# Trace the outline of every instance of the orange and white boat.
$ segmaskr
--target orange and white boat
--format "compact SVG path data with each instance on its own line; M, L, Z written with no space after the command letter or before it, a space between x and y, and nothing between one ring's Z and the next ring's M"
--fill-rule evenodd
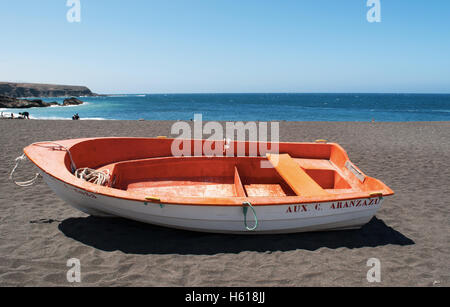
M232 142L228 148L226 141L190 141L193 149L196 142L211 146L223 146L227 156L207 156L177 157L172 155L171 150L174 139L160 138L94 138L32 144L24 149L25 154L39 169L39 173L56 194L70 205L92 216L116 216L152 224L195 231L223 233L286 233L359 228L370 221L380 208L385 197L395 193L381 181L367 176L352 163L341 145L330 143L279 143L279 154L267 154L258 150L257 156L248 156L251 142ZM86 174L85 167L105 176L94 183L80 173ZM238 146L244 146L247 155L240 157L236 155ZM264 161L274 167L264 169L260 163Z

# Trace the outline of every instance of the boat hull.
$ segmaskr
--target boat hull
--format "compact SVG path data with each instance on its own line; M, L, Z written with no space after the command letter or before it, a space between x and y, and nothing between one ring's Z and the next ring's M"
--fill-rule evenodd
M344 201L258 206L254 207L258 221L258 227L253 231L249 231L244 224L244 212L243 207L226 205L220 206L181 205L146 202L125 199L89 192L67 184L42 171L42 177L52 190L62 199L73 207L87 214L94 216L111 216L124 218L155 225L173 228L200 232L242 234L276 234L335 230L356 229L361 227L370 221L381 207L384 200L382 197L363 198ZM248 227L252 227L255 222L252 211L248 210L247 215Z

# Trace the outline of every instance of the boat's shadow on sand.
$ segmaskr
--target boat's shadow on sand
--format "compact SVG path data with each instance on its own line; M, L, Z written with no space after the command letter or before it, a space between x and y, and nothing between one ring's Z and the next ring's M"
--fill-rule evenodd
M149 225L119 218L102 218L88 217L86 218L70 218L60 223L59 228L65 235L89 246L108 252L121 251L127 254L171 254L194 255L210 255L222 253L238 253L247 251L264 252L303 250L313 251L322 248L336 249L341 248L352 248L373 247L387 245L413 245L413 241L392 228L387 226L383 221L376 218L359 230L279 235L259 235L253 236L209 234L177 230Z

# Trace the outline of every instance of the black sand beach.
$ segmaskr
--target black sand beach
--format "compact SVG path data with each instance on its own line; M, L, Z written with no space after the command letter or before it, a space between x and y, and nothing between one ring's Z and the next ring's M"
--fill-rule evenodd
M15 158L22 154L22 149L33 142L71 138L124 136L149 137L170 134L171 122L135 121L26 121L0 120L0 141L1 151L0 172L0 286L70 286L66 279L68 258L78 258L81 262L82 286L373 286L366 280L368 258L378 258L381 262L381 283L375 285L390 286L450 286L450 202L449 189L450 167L450 122L394 123L378 123L286 122L280 123L281 141L310 141L324 139L341 144L348 152L350 159L368 175L380 179L395 191L396 195L388 199L376 218L361 230L272 236L245 237L195 233L162 228L120 219L104 219L85 216L60 200L42 181L30 188L18 188L7 180ZM28 162L24 162L17 173L18 178L31 178L36 169Z

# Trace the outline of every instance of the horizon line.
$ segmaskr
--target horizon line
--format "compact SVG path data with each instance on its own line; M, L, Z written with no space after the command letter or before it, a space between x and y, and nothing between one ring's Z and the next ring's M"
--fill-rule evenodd
M315 94L313 95L322 94L328 94L333 95L339 94L362 95L450 95L450 92L157 92L151 93L139 92L133 93L95 93L98 95L103 95L107 96L114 95L244 95L267 94Z

